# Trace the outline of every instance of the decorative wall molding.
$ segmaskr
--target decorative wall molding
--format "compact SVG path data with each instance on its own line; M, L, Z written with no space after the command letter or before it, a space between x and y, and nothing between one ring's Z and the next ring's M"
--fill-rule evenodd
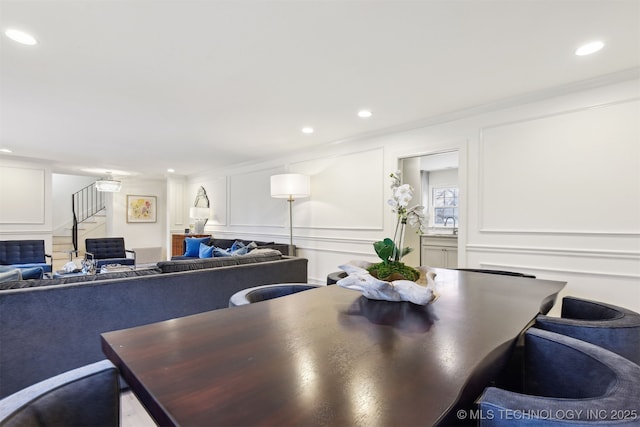
M343 144L349 142L356 142L414 130L473 117L478 115L515 107L525 104L543 101L560 96L570 95L577 92L588 90L636 79L640 74L640 67L631 68L600 76L575 82L522 94L467 108L437 115L367 133L360 134L354 137L333 141L329 144Z
M230 226L247 227L285 227L287 204L286 199L275 199L270 196L270 176L277 174L284 173L284 167L269 167L249 172L231 175L227 177L227 200L228 218L227 222Z
M364 251L344 250L332 248L330 249L320 248L301 246L295 246L300 250L307 252L316 252L338 254L348 254L352 255L357 256L371 257L376 255L373 248L369 251ZM350 260L345 259L345 263Z
M573 257L585 257L608 258L623 259L640 260L640 252L628 251L613 251L607 250L585 249L553 248L530 247L522 246L509 246L491 245L467 244L465 249L469 252L500 253L546 255Z
M606 216L605 207L624 196L621 189L634 185L637 168L633 163L634 156L623 155L637 143L638 127L632 118L637 113L639 96L620 100L526 117L479 128L477 193L478 217L478 228L481 233L510 233L576 235L640 235L640 228L635 217L636 205L632 205L633 212L621 211L620 229L599 229L599 219ZM598 194L577 193L576 183L580 181ZM609 177L608 192L598 186L600 177ZM514 218L518 218L527 226L519 227L509 223ZM562 216L550 218L553 210L563 212ZM529 194L527 199L516 198L517 192ZM610 136L600 128L615 129ZM603 203L591 203L593 199L603 200ZM602 126L597 127L591 124L602 121ZM590 216L580 215L585 211L590 212ZM570 165L572 173L565 173ZM605 143L605 138L610 138L612 142ZM590 150L584 150L584 145L590 146Z
M622 104L633 102L640 101L640 97L632 97L624 99L610 102L594 104L586 106L544 114L525 117L520 119L501 122L491 125L483 126L480 130L481 134L487 130L516 124L529 122L537 120L556 117L574 113Z
M0 198L3 202L3 208L0 212L0 224L13 225L42 225L46 224L45 215L46 169L42 168L0 165Z
M184 195L185 183L182 181L172 181L172 187L173 193L172 198L173 206L172 204L173 220L172 227L182 227L182 231L184 231L184 228L188 228L188 222L186 225L184 220L185 214L184 209L184 205L185 193Z
M309 200L300 204L294 215L294 227L323 230L384 230L384 194L385 185L384 150L381 146L339 154L313 158L290 164L290 172L311 175L311 195Z
M334 237L336 236L298 236L294 235L294 240L297 241L323 242L334 243L344 245L348 244L371 245L378 239ZM246 240L253 238L260 240L268 241L276 239L283 239L288 241L288 234L258 233L235 232L226 230L224 231L214 231L215 237L228 237L232 238L246 236ZM373 251L372 254L376 255Z
M592 230L588 231L584 230L558 230L538 229L540 230L532 229L503 229L481 228L477 231L481 233L494 234L525 234L558 235L563 235L582 236L586 237L591 236L597 236L602 237L611 236L615 237L632 236L640 236L640 231L634 230L619 231L605 230Z
M564 274L586 276L592 276L609 277L625 279L633 279L640 280L640 275L622 274L603 271L587 271L564 269L535 266L515 265L511 264L491 263L479 263L482 268L498 269L520 271L539 271Z
M48 228L46 229L36 229L38 230L30 229L26 229L18 230L14 229L8 230L4 230L0 231L0 236L16 236L23 237L26 235L34 236L33 235L51 236L53 232L53 229Z

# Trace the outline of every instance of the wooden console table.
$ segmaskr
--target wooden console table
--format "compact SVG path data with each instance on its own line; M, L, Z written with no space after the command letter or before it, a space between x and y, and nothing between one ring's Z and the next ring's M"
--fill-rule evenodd
M184 251L183 242L185 238L192 238L211 237L211 234L172 234L172 256L176 256L183 255Z
M547 313L565 282L436 269L440 297L433 305L423 307L404 302L370 301L353 291L334 286L321 287L280 298L239 307L218 310L101 335L103 350L159 425L169 426L224 425L384 426L439 425L459 405L471 404L487 384L493 371L505 361L516 339L538 313Z

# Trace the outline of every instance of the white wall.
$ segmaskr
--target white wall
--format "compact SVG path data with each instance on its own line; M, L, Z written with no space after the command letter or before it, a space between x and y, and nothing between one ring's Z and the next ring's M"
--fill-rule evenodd
M285 201L269 198L268 177L285 171L311 174L312 178L312 196L294 203L294 242L299 248L298 254L309 259L309 281L324 282L327 274L351 259L376 259L371 243L393 234L394 218L386 203L389 196L389 172L397 170L399 158L458 149L460 154L459 176L460 190L459 266L510 269L535 274L540 278L568 281L563 293L606 301L640 311L640 148L639 117L640 81L632 80L576 91L576 85L558 90L559 96L532 95L498 109L476 109L477 113L445 122L429 124L410 130L327 146L279 159L193 176L176 186L184 193L185 205L168 213L171 218L184 214L199 184L207 187L217 219L207 224L207 231L219 236L288 242L287 206Z
M167 221L167 201L166 197L167 187L165 180L145 180L128 178L122 181L122 188L120 192L111 194L107 201L108 220L107 225L107 236L124 237L127 249L162 247L162 259L166 259L167 255L168 228ZM156 214L157 220L152 223L127 223L127 195L150 196L155 196L157 204Z
M57 174L55 172L52 176L52 218L54 234L58 235L64 231L69 235L69 230L73 224L73 215L71 201L71 195L85 187L92 184L98 178L90 176L82 176L63 174Z

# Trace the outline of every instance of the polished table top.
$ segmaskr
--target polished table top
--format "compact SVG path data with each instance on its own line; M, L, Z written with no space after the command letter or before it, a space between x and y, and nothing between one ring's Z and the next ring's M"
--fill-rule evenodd
M214 311L102 335L104 353L116 364L136 395L160 425L202 426L207 425L239 426L268 425L389 426L434 425L467 394L473 400L486 384L485 368L501 361L517 337L539 312L547 313L565 282L560 282L436 269L439 299L427 307L401 302L370 301L353 291L334 286L323 287L276 299L239 307Z

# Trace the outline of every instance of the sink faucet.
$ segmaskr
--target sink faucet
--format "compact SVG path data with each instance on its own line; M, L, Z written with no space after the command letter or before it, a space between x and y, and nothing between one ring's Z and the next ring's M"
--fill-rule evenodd
M456 226L455 219L454 217L446 217L444 222L444 226L446 227L448 223L448 221L450 218L453 222L453 235L457 235L458 231Z

